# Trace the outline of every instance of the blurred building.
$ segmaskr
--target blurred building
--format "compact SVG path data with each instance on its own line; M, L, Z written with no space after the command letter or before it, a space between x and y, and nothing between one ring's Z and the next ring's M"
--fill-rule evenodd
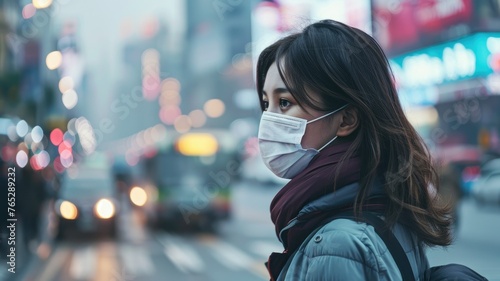
M137 105L141 110L128 110L115 105L115 111L120 111L119 116L128 112L134 116L127 124L128 129L124 136L159 123L179 131L188 131L193 128L227 128L234 119L250 115L252 111L246 113L235 105L234 94L243 87L252 88L251 68L243 69L246 60L251 61L246 46L251 42L250 3L243 1L236 5L220 1L224 6L217 6L219 1L211 2L180 1L179 5L185 7L177 12L183 13L181 17L185 22L185 29L171 24L162 17L150 17L143 21L154 25L151 36L130 36L122 47L122 58L126 67L123 80L119 87L118 94L133 93L138 85L142 85L142 96L146 100ZM144 110L149 111L147 115L143 114Z
M49 29L50 19L46 14L43 23L39 21L43 11L36 13L36 9L33 5L28 6L32 1L0 1L0 114L20 117L27 120L31 127L41 122L45 113L43 107L50 102L51 89L45 85L43 79L44 71L42 63L44 59L43 54L46 44L43 34Z
M251 63L250 53L247 46L251 44L251 1L187 1L187 23L186 46L184 57L184 65L186 69L185 93L187 97L185 110L190 111L198 109L203 110L207 116L206 127L228 128L235 119L251 116L253 112L237 101L237 90L252 88Z
M374 35L389 56L391 65L396 81L400 98L410 120L418 129L432 150L438 161L446 165L450 164L456 167L465 192L471 188L471 183L478 175L480 165L484 155L494 151L500 151L500 113L498 109L500 105L500 0L413 0L391 1L373 0L372 5Z

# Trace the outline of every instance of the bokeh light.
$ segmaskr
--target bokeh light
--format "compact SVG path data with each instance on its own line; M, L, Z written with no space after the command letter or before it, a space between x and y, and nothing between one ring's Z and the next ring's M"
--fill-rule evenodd
M40 170L40 168L38 164L38 162L36 158L37 158L36 156L32 156L29 160L30 165L33 170Z
M204 110L207 116L212 118L216 118L221 116L224 114L225 110L225 106L223 102L219 99L212 99L207 101L204 105Z
M31 138L31 133L27 133L24 137L24 141L27 146L27 147L31 147L33 143L32 136Z
M72 134L68 131L64 133L63 138L64 141L71 146L73 146L75 143L76 139L75 135Z
M50 134L50 139L52 144L56 146L58 146L63 140L63 133L59 128L55 128Z
M153 126L151 134L154 141L160 141L164 139L167 135L167 133L166 128L162 125L160 124Z
M188 132L191 128L191 121L189 117L185 115L181 115L177 117L174 122L174 127L176 131L180 133L184 133Z
M168 105L170 106L165 106L160 109L159 116L160 120L164 123L168 125L173 125L176 118L180 116L181 114L181 110L178 106L172 105Z
M108 199L101 199L96 203L95 207L95 211L98 217L99 217L103 219L108 219L114 216L115 212L115 208L113 203Z
M30 3L24 6L22 11L22 15L24 19L28 19L32 17L36 14L36 9L34 5Z
M179 92L180 90L180 81L174 78L168 78L162 81L161 90L162 94L169 91Z
M72 147L68 142L64 141L60 143L58 149L59 154L63 155L62 154L63 152L67 150L71 152L72 151Z
M59 89L62 94L66 93L65 92L74 88L74 82L72 78L68 76L64 76L66 77L61 78L58 85Z
M28 161L28 156L26 152L22 150L19 150L16 155L16 161L17 165L21 168L23 168L27 165Z
M22 120L18 122L16 126L16 132L18 136L22 138L23 137L28 133L29 128L27 122L24 120Z
M7 135L10 141L15 142L19 139L19 137L16 131L16 127L15 125L11 125L7 130Z
M140 187L136 186L132 188L130 192L130 198L133 204L134 204L137 206L143 206L146 204L147 200L147 195L144 189Z
M63 201L60 206L60 210L59 210L61 214L65 219L72 220L76 219L78 212L76 206L72 203L68 201Z
M37 9L42 9L50 7L51 3L52 5L53 0L32 0L32 2L33 6Z
M147 146L150 146L154 144L155 140L154 140L152 132L153 130L154 129L150 128L146 130L144 134L144 141L145 141Z
M191 120L191 124L193 128L198 128L203 126L206 122L206 118L205 113L201 110L193 110L193 111L188 114L190 115L188 115Z
M53 70L59 68L62 63L62 56L61 52L57 51L53 51L46 56L46 65L48 69Z
M137 146L141 148L145 146L146 146L146 142L144 136L145 135L144 131L142 131L135 135L135 136L134 140Z
M67 109L71 109L75 107L78 101L78 97L77 93L73 90L69 90L65 92L64 93L62 97L62 101L64 105Z
M23 152L28 153L29 150L26 144L27 143L22 142L18 144L17 149L20 150L25 151Z
M42 141L44 135L43 130L40 126L36 126L32 129L31 136L34 143L38 143Z
M70 150L63 150L61 154L60 155L60 159L61 163L65 168L69 168L73 163L73 156Z
M160 56L158 51L154 49L148 49L143 52L142 57L142 75L143 73L142 81L142 85L143 95L146 100L153 100L158 97L160 92L161 82L159 73L160 71L160 63L159 58Z
M125 155L125 157L126 161L129 166L134 166L138 164L139 160L139 156L134 152L130 150L128 150Z
M50 162L50 156L47 151L44 150L34 156L40 169L47 167Z
M78 119L74 118L73 118L68 121L67 128L68 132L72 134L72 135L76 135L77 134L76 125L76 120Z
M174 105L178 106L181 102L181 98L178 92L174 91L167 91L162 93L159 100L159 104L162 106Z
M84 150L86 154L90 154L94 152L96 147L96 140L94 130L92 126L88 120L84 117L81 117L76 120L75 124L76 130L79 136L80 145Z

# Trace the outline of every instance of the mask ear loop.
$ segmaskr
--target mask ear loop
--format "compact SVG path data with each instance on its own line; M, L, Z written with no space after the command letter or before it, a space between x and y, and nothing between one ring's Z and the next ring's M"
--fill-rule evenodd
M343 109L349 105L347 104L333 111L322 116L321 116L309 121L307 121L307 124L312 123L319 120L331 115Z
M333 142L338 136L336 136L331 140L329 141L323 146L319 149L317 150L320 151Z
M343 106L336 110L324 115L312 120L307 122L308 124L316 121L331 115L343 109L349 105L347 104ZM338 136L336 136L333 138L324 145L319 149L317 150L320 151L333 142Z

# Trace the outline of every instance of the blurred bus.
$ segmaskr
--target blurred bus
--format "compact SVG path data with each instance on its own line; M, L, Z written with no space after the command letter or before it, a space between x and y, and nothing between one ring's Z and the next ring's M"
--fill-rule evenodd
M240 165L237 156L238 141L230 132L223 130L207 130L178 134L170 134L155 155L142 161L145 177L148 183L144 186L148 197L148 202L145 206L148 222L152 225L173 228L185 228L205 230L214 230L217 222L227 219L231 216L231 188L239 174Z

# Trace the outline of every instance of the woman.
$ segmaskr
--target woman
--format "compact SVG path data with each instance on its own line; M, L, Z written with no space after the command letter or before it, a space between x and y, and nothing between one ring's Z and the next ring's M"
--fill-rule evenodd
M285 249L284 253L272 253L267 264L272 280L401 280L401 274L386 246L372 227L358 220L332 219L337 213L352 209L360 219L363 212L377 212L391 229L407 254L416 280L422 280L428 265L423 246L446 245L451 244L449 208L436 204L437 176L426 147L403 113L386 57L377 42L364 32L332 20L323 20L310 25L301 32L286 37L269 46L261 53L257 65L257 89L263 112L259 130L259 144L264 162L278 176L292 180L277 193L271 204L271 216L276 228L276 232Z

